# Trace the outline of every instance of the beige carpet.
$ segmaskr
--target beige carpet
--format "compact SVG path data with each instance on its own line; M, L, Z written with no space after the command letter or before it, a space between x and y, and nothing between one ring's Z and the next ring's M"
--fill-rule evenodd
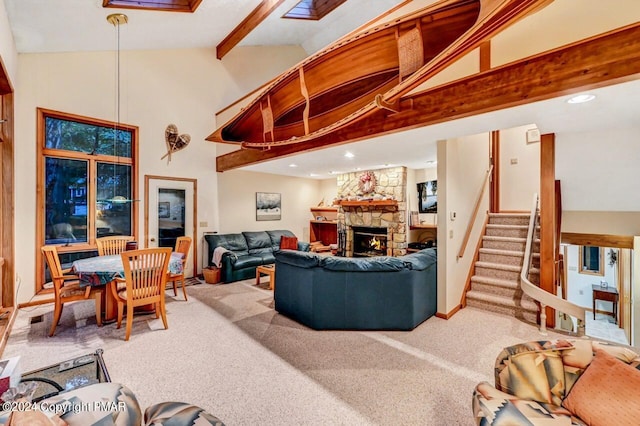
M363 425L384 424L413 425L474 425L470 407L473 388L481 380L493 381L493 363L502 347L525 341L556 337L560 335L541 336L533 326L493 313L467 308L448 320L432 318L410 332L313 331L273 311L272 292L253 285L254 279L231 284L187 286L189 302L167 291L168 330L163 330L161 321L149 316L136 316L130 342L124 342L124 329L117 330L114 324L96 328L92 301L67 305L55 337L46 337L53 311L51 306L20 311L3 357L21 355L23 372L102 348L113 381L124 383L135 392L143 408L153 403L168 400L186 401L202 406L229 425ZM31 323L31 318L44 313L43 322Z

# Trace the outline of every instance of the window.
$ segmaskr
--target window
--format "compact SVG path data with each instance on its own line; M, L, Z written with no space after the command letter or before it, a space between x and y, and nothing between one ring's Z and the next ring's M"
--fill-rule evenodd
M603 251L601 247L591 246L580 246L579 253L579 273L604 276Z
M38 220L37 245L58 245L61 253L68 253L67 260L78 257L72 253L95 250L95 238L111 235L134 235L137 207L135 201L137 193L136 176L136 155L137 127L119 124L116 129L115 123L51 111L38 108ZM61 261L65 264L65 256L61 254ZM40 277L45 278L43 268ZM39 259L39 264L44 264L43 259ZM39 283L37 290L42 289Z

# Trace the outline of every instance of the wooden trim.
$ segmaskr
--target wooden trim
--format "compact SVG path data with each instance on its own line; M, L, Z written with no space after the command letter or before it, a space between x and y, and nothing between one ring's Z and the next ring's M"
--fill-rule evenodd
M31 300L27 302L23 303L20 303L18 306L19 309L38 306L45 305L43 304L55 303L55 298L53 297L49 297L51 298L44 298L35 300Z
M8 317L4 319L0 320L0 356L2 355L5 348L12 328L14 323L17 316L18 310L12 307L8 308L2 309L3 312L9 312Z
M297 153L307 152L411 129L449 121L574 93L584 90L616 84L640 78L640 22L632 25L556 49L539 54L418 93L404 97L400 104L413 103L414 107L389 116L385 110L374 111L368 117L313 140L279 147L273 147L269 150L242 149L216 157L216 171L221 172Z
M15 306L15 290L14 286L15 268L15 222L14 218L15 202L15 160L14 123L15 119L14 110L14 96L13 92L0 95L0 110L2 114L1 118L6 120L0 127L3 140L0 144L2 155L0 162L0 181L1 191L0 210L1 214L0 223L0 255L4 260L1 283L1 306L6 308ZM0 81L7 79L6 85L10 86L2 66L0 66Z
M45 219L44 215L45 207L45 156L86 160L90 179L88 183L87 214L88 218L87 237L86 243L78 243L70 245L59 245L58 250L62 253L96 250L95 239L96 233L95 218L95 209L97 198L95 187L97 183L95 177L97 162L108 162L131 166L132 199L139 200L138 168L139 148L139 130L138 126L121 123L117 123L106 120L57 111L43 108L36 108L36 123L36 240L34 249L35 266L35 294L40 294L44 291L44 261L40 249L45 241ZM46 117L50 117L105 127L113 127L117 125L119 129L128 131L132 133L131 158L103 155L91 155L72 151L54 150L45 148L44 134ZM136 200L131 207L131 219L132 233L135 239L138 240L138 220L139 204ZM64 155L59 154L63 151Z
M500 212L500 130L492 131L490 135L490 164L493 166L493 170L490 183L490 206L489 211L493 213Z
M482 184L481 190L478 196L472 213L470 217L462 243L459 251L457 255L457 260L463 257L472 232L473 228L485 191L489 179L493 170L493 166L491 166L487 172Z
M603 247L624 248L633 249L633 236L625 236L615 235L599 234L567 233L563 232L561 235L561 242L565 244L569 244L583 246L598 246Z
M234 47L252 31L274 11L279 6L285 1L283 0L263 0L254 10L219 43L216 47L216 55L217 59L222 59Z
M480 62L479 65L480 72L486 71L491 69L491 39L480 44L479 49Z
M540 236L540 288L550 293L555 295L555 231L556 227L555 212L555 134L545 134L541 136L540 157ZM549 328L555 328L555 310L547 306L546 311L547 318L546 325Z
M459 305L456 306L456 307L449 312L448 313L444 313L436 312L435 317L447 320L449 319L463 308L463 306Z
M193 271L194 277L198 275L197 271L198 265L198 221L198 211L197 204L198 198L197 179L176 177L153 175L145 175L144 192L145 196L144 217L144 224L145 246L148 247L149 243L149 182L151 179L158 180L185 182L190 182L193 186L193 227L192 231L193 239L192 243L193 251Z
M154 0L103 0L103 8L110 8L131 9L146 10L165 11L174 12L184 12L193 13L199 6L202 0L185 0L187 1L169 0L160 1Z

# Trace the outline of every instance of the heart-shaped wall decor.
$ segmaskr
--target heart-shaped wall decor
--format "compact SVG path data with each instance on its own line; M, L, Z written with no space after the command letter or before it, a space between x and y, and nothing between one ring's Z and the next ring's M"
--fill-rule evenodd
M189 144L190 140L190 135L186 134L179 134L177 126L174 124L169 124L165 131L165 139L167 147L167 152L161 159L168 157L167 163L171 161L171 154L175 152L183 149Z

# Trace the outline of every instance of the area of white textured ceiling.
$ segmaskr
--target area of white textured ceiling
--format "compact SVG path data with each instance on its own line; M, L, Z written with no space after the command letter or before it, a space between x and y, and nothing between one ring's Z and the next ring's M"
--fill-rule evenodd
M113 30L105 19L109 13L125 12L129 18L130 25L126 26L127 42L120 47L124 50L209 47L214 48L248 15L260 4L260 0L203 0L195 13L188 13L108 8L102 8L102 0L4 0L18 52L48 52L114 50ZM280 19L298 0L287 0L281 5L243 41L240 45L302 45L310 54L401 2L401 0L349 0L318 22Z

